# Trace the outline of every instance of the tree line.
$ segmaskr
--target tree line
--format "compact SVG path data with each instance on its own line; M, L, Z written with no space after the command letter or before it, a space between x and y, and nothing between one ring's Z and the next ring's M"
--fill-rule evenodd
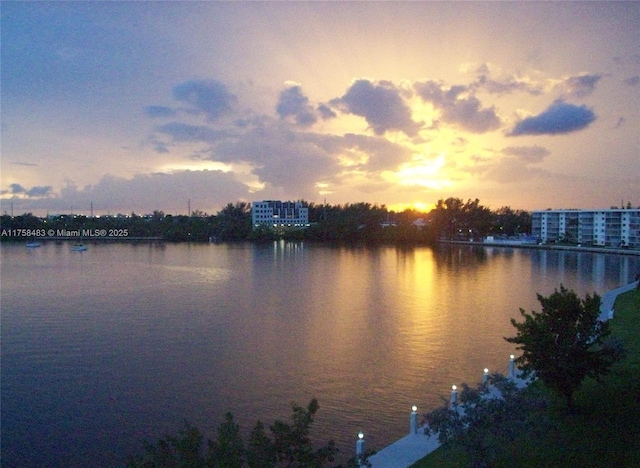
M465 201L459 198L448 198L438 200L435 208L427 213L412 209L396 212L384 206L365 202L334 205L300 201L308 208L310 227L296 230L276 230L264 227L253 230L251 215L251 204L247 202L229 203L213 216L196 210L190 216L166 214L159 210L147 215L136 214L111 216L89 217L82 215L61 215L42 219L29 213L13 217L5 214L0 217L0 230L5 233L15 229L76 230L96 230L127 229L127 237L159 237L168 242L241 241L300 240L345 243L401 243L424 244L432 243L439 239L462 240L480 239L487 235L502 236L515 236L529 233L531 229L531 215L528 211L513 209L507 206L492 210L480 204L478 199ZM13 236L2 235L2 241L20 240Z

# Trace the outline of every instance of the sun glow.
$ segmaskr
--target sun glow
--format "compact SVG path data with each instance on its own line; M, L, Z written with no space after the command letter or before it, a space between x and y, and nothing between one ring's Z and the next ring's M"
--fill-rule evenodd
M398 213L402 212L406 210L414 210L421 213L427 213L435 208L436 204L434 203L426 203L417 201L410 203L402 203L392 204L387 207L392 211Z
M415 186L428 188L438 190L450 186L452 182L441 174L441 170L445 165L445 155L441 154L435 158L430 159L421 154L416 156L409 162L401 164L396 171L386 171L382 174L385 179L398 183L405 186Z

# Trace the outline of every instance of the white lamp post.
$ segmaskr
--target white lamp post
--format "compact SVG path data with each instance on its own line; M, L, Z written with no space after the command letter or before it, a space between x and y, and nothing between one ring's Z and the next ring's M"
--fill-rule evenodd
M510 359L508 369L508 378L513 380L514 378L515 380L515 357L512 353L512 355L510 355Z
M410 415L410 434L415 434L417 433L418 425L418 419L417 406L413 405L415 406L412 406L412 411Z
M362 433L361 430L358 434L358 439L356 443L356 454L357 456L361 456L364 452L364 444L365 444L363 431Z

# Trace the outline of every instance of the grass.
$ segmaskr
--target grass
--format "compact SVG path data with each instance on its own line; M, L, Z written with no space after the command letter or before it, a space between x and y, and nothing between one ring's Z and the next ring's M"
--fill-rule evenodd
M622 361L616 364L603 383L587 379L575 395L575 412L568 413L563 401L550 394L552 404L548 410L553 424L549 430L535 438L521 438L507 451L508 455L496 461L493 467L574 467L578 468L615 466L624 467L640 466L640 383L638 379L640 372L640 290L633 290L619 296L615 304L615 316L611 323L612 336L622 339L628 354ZM471 460L461 450L443 447L414 464L411 468L459 468L472 466Z

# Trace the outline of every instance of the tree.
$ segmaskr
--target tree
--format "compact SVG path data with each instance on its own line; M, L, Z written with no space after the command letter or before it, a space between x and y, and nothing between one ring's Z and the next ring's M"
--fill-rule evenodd
M450 408L447 404L426 414L425 418L428 423L426 434L430 436L437 434L438 440L445 446L458 448L467 454L473 467L485 467L495 465L498 460L509 460L514 467L513 461L518 455L518 441L525 439L535 439L552 428L552 423L546 411L548 405L546 397L534 388L518 389L513 382L499 374L492 374L486 384L479 384L475 389L463 383L459 401L460 407Z
M586 377L592 377L598 381L609 372L611 366L623 356L623 350L617 342L606 340L610 333L608 322L599 321L600 309L600 297L596 294L586 295L585 299L580 299L577 294L562 286L547 298L538 293L537 297L542 306L542 312L531 311L531 315L520 309L524 322L510 321L517 331L516 337L504 338L508 342L518 344L517 349L522 350L522 355L515 360L518 366L527 376L533 372L546 386L564 397L569 408L573 408L573 395Z
M223 468L241 468L243 464L244 449L239 426L234 420L232 415L229 411L225 416L225 421L218 428L218 438L214 441L209 441L210 456L213 466Z
M270 427L271 437L267 434L263 423L258 421L250 434L246 448L241 436L239 425L235 422L231 413L225 414L225 421L218 426L217 439L208 439L208 450L203 446L204 438L200 431L187 423L177 436L165 436L155 444L144 442L145 456L129 457L127 468L241 468L247 466L251 468L321 468L334 461L338 450L332 440L317 449L310 436L310 429L319 406L315 398L304 408L294 404L291 424L277 420ZM357 466L355 458L349 461L348 467Z

